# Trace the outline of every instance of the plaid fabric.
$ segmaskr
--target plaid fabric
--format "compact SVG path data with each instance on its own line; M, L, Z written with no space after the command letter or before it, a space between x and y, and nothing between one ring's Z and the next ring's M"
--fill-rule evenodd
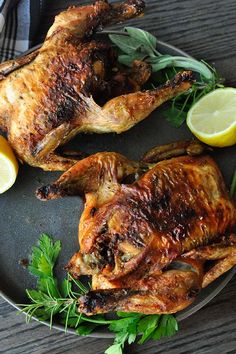
M33 39L37 29L44 4L46 0L0 0L0 62L11 59L19 55L30 48Z

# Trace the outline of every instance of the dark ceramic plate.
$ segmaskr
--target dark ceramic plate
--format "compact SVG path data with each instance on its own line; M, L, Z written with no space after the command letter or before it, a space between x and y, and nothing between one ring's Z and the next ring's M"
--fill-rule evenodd
M15 307L20 303L27 303L28 301L25 295L25 289L35 287L35 279L18 263L22 259L27 258L31 251L31 247L36 244L40 234L45 232L62 241L62 250L56 270L61 278L65 273L63 268L78 247L77 230L79 219L84 206L80 198L72 197L43 203L36 199L34 194L37 187L48 183L58 177L60 173L43 172L42 170L24 165L20 167L19 175L15 184L8 192L0 196L0 221L1 237L0 260L0 280L2 296ZM191 132L184 125L178 129L172 127L163 116L163 108L157 110L148 118L127 132L120 135L109 134L105 135L79 135L70 143L70 147L90 153L101 151L117 151L132 159L138 159L149 149L156 145L163 144L178 140L192 138ZM177 314L178 320L183 320L199 310L220 292L230 280L236 272L236 267L225 274L208 287L202 291L194 303L186 309ZM218 163L224 176L227 185L229 185L232 176L235 159L233 148L218 149L212 154ZM185 53L166 43L158 42L158 50L163 53L175 55L189 56ZM106 338L114 336L108 330L102 329L95 332L89 336ZM55 328L63 330L62 326L58 324ZM71 333L76 333L72 330L67 331Z

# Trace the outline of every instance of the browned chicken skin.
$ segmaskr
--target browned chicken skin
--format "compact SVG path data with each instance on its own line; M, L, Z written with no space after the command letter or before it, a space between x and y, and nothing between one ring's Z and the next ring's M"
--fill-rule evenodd
M173 313L187 306L193 301L200 290L233 266L236 262L236 237L233 233L236 226L236 206L229 196L219 169L210 156L193 156L207 148L198 142L180 143L153 149L142 160L152 160L152 162L134 162L117 153L98 153L79 162L66 172L54 183L39 189L36 194L40 199L45 200L71 195L85 196L85 208L80 220L79 229L79 237L80 251L73 256L66 269L75 277L86 275L92 275L92 291L80 299L80 311L91 314L120 310L147 313ZM164 152L170 157L172 147L174 155L186 153L187 155L157 162ZM206 260L215 260L212 268L206 269L204 265ZM125 182L131 175L135 176L135 181L131 183Z
M156 108L166 101L178 94L189 89L191 85L191 74L187 72L177 75L173 81L158 89L144 92L140 91L142 85L146 82L150 75L150 69L147 64L140 62L134 62L133 70L125 70L117 66L117 56L111 46L91 39L94 32L107 24L127 20L143 13L144 7L144 0L128 0L120 4L110 5L104 0L98 0L95 4L81 7L72 7L57 16L54 23L48 32L45 42L40 49L25 57L4 63L0 67L0 128L7 133L9 142L15 151L19 159L33 166L41 167L45 170L66 170L77 161L71 157L64 157L55 152L58 147L64 144L79 133L107 133L112 132L121 133L127 130L145 118Z

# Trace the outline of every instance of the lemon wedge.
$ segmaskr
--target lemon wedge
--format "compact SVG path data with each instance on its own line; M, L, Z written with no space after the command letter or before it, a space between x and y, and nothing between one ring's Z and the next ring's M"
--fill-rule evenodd
M213 91L203 97L189 110L187 117L187 124L192 133L201 141L211 146L222 147L230 146L236 144L236 88L221 88Z
M6 139L2 136L0 136L0 194L3 193L9 189L14 183L16 179L18 171L18 163L14 154Z

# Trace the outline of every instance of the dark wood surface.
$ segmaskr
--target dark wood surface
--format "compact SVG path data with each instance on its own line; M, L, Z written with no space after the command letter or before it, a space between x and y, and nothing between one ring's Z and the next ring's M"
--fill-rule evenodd
M159 39L170 43L184 50L199 59L203 58L216 66L222 76L226 78L228 83L232 85L236 85L236 5L235 0L168 0L147 0L147 12L145 19L132 21L131 24L152 31ZM142 346L135 345L128 348L127 353L168 354L206 353L223 354L236 354L236 278L234 278L222 292L208 305L190 318L180 323L180 330L175 337L157 342L150 342ZM23 315L17 314L14 308L1 299L0 304L0 353L20 354L21 353L56 354L69 352L79 354L98 354L103 353L106 347L110 344L111 340L88 338L84 338L66 334L48 328L36 322L26 325ZM35 43L41 42L53 20L55 14L68 6L85 3L84 1L57 0L57 1L48 0Z

